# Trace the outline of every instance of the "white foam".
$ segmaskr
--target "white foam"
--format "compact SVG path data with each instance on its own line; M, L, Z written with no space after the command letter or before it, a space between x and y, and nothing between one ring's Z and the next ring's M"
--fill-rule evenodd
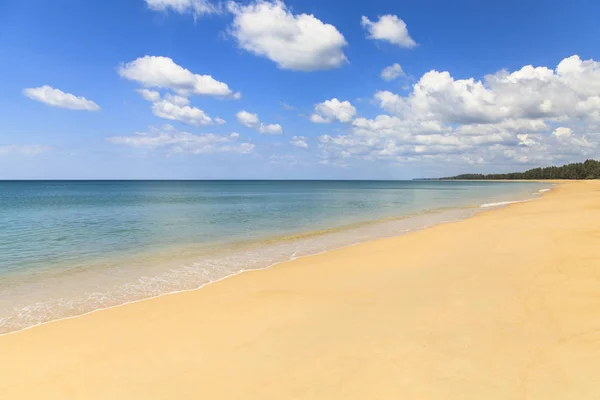
M551 189L547 188L548 189L541 189L537 191L540 193L549 192Z
M483 208L497 207L511 204L525 202L530 201L528 200L518 200L514 201L507 201L490 203L486 203L481 205L480 207Z

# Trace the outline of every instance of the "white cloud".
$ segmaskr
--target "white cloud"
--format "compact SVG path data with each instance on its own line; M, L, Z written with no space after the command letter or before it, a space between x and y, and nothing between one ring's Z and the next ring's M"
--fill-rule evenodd
M257 114L255 113L251 113L244 110L242 110L236 114L236 116L239 122L243 125L247 127L253 128L259 125L259 119Z
M389 66L383 69L381 73L381 78L387 81L391 81L398 78L398 77L405 76L405 74L401 66L397 63L394 64Z
M519 145L527 146L531 146L539 144L538 143L533 135L527 134L517 134L517 138L519 141Z
M165 96L165 100L171 103L179 106L183 106L190 105L190 101L188 98L181 96L168 93Z
M305 71L321 70L341 67L347 61L342 48L347 45L345 38L334 26L323 22L312 15L302 14L293 14L282 1L277 0L271 1L257 0L247 5L240 5L233 2L229 2L229 9L234 15L234 20L230 30L231 35L236 39L240 47L254 54L265 57L273 61L282 69Z
M372 22L368 17L363 16L361 20L361 25L367 30L369 39L380 40L387 41L395 45L406 48L411 48L416 46L417 44L411 37L408 32L406 24L403 20L394 15L384 15L379 17L378 22Z
M155 11L166 11L170 9L180 14L189 13L193 14L195 16L206 14L220 13L220 9L207 0L145 0L148 7Z
M400 96L389 91L379 91L375 93L374 98L379 104L381 108L390 113L397 115L401 115L405 113L407 109L407 99Z
M138 89L137 91L145 100L153 102L159 101L161 98L160 92L147 89Z
M325 123L329 123L333 121L331 120L329 120L318 114L312 114L310 117L311 122L316 123L324 124Z
M514 72L502 71L489 75L482 81L474 78L454 79L449 72L430 71L422 76L406 97L387 91L378 91L374 97L381 108L394 115L380 115L373 119L354 118L351 131L341 135L322 135L319 139L319 147L325 159L344 160L355 158L366 160L388 160L394 162L429 162L438 166L458 164L482 165L495 164L512 169L523 163L529 166L559 164L600 156L600 63L593 60L583 61L576 55L561 61L556 68L526 66Z
M253 151L254 145L247 142L240 142L238 133L234 133L227 135L221 135L209 133L201 134L193 134L185 132L180 132L169 126L167 126L162 129L155 129L148 133L144 132L138 133L128 136L114 136L107 139L111 143L149 150L162 150L169 154L199 154L228 152L235 153L249 153Z
M462 125L456 128L457 133L469 135L470 134L478 134L491 133L500 130L505 130L512 133L535 133L546 132L550 129L544 120L537 119L508 119L499 123L491 124L487 123Z
M223 97L230 96L234 98L239 98L239 94L233 92L226 83L218 81L209 75L203 75L195 74L175 63L171 58L159 56L144 56L126 64L120 66L118 70L120 76L126 79L135 81L147 88L160 88L172 90L181 96L200 95L207 95Z
M179 121L189 125L200 126L212 125L214 123L221 124L225 121L219 118L214 120L210 117L202 110L190 105L190 100L185 97L168 93L162 98L159 92L145 89L137 90L145 100L152 102L151 112L157 117L175 121Z
M279 135L283 133L283 128L278 124L265 124L261 122L257 114L242 110L236 114L238 121L243 125L249 128L253 128L257 130L260 134L275 135Z
M152 108L153 114L161 118L182 122L189 125L198 126L210 125L214 123L211 118L202 110L195 107L173 103L166 99L153 103Z
M449 126L437 121L406 119L381 114L374 119L359 118L353 121L353 128L350 133L336 136L322 135L319 139L319 146L327 158L334 160L356 158L371 160L386 160L398 162L411 161L429 161L439 164L503 164L548 164L577 161L598 154L600 142L600 134L576 134L572 129L560 128L551 134L547 129L540 131L540 125L521 120L512 120L496 124L477 124L457 126Z
M301 148L308 149L309 145L308 146L307 138L303 136L293 136L291 141L290 142L293 146Z
M592 140L588 139L587 135L577 135L572 128L565 127L557 127L552 133L552 137L556 138L555 143L555 148L565 148L562 151L570 153L574 151L583 150L587 152L593 151L595 149L600 146L600 131L595 131Z
M283 133L283 129L281 125L277 124L264 124L262 122L258 128L259 133L263 134L272 135L279 135Z
M18 155L22 155L31 156L40 154L49 151L51 147L40 145L16 145L6 145L0 146L0 156Z
M216 117L214 120L215 123L219 125L223 125L226 124L226 121L223 119L219 117Z
M445 133L414 133L410 125L394 117L380 116L375 120L366 120L356 124L352 134L334 136L322 135L319 139L321 148L326 150L328 154L334 158L344 158L357 157L367 159L375 159L400 160L407 157L447 157L466 154L477 154L479 149L497 146L509 148L517 145L518 141L510 135L503 132L492 133L494 134L462 136L453 132ZM393 120L385 120L389 117Z
M35 88L27 88L22 91L24 95L33 100L39 101L54 107L66 108L74 110L79 110L96 111L101 109L94 101L89 100L82 96L76 96L51 87L47 85Z
M336 98L333 99L324 101L324 102L316 104L314 108L315 112L310 117L311 121L315 123L330 123L336 120L345 123L351 122L352 118L356 115L356 108L348 101L341 102Z
M569 137L573 135L573 133L572 129L564 127L559 127L555 129L552 134L556 137L558 138L565 137Z
M441 72L433 70L424 74L414 86L411 94L405 98L389 92L379 92L374 96L384 110L404 117L437 119L456 124L489 123L496 123L509 119L532 119L581 118L591 120L600 120L600 63L592 60L582 61L577 55L562 60L555 70L544 67L526 66L517 71L510 73L504 70L488 76L483 81L472 78L464 79L454 79L448 71Z

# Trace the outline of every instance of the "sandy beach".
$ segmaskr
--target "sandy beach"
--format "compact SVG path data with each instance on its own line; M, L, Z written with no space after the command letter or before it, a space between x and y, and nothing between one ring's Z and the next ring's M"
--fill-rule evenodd
M0 337L0 399L312 399L600 399L600 385L597 378L600 367L600 181L562 183L539 199L488 211L461 222L440 225L401 237L374 241L288 262L266 270L243 273L195 291L169 295L48 324Z

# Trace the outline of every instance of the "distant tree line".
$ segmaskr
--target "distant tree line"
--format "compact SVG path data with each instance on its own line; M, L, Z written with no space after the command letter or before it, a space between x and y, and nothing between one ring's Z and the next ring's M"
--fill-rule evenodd
M524 172L501 174L464 174L451 177L439 178L442 180L531 180L554 179L600 179L600 161L589 159L582 163L573 163L558 167L535 168Z

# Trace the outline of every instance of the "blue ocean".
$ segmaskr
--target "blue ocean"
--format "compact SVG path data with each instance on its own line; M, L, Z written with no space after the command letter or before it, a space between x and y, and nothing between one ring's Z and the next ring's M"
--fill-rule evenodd
M196 289L208 283L251 269L265 268L279 262L369 240L403 234L440 223L455 221L509 202L532 200L551 185L534 182L390 181L0 181L0 334L23 329L43 323L176 291Z

